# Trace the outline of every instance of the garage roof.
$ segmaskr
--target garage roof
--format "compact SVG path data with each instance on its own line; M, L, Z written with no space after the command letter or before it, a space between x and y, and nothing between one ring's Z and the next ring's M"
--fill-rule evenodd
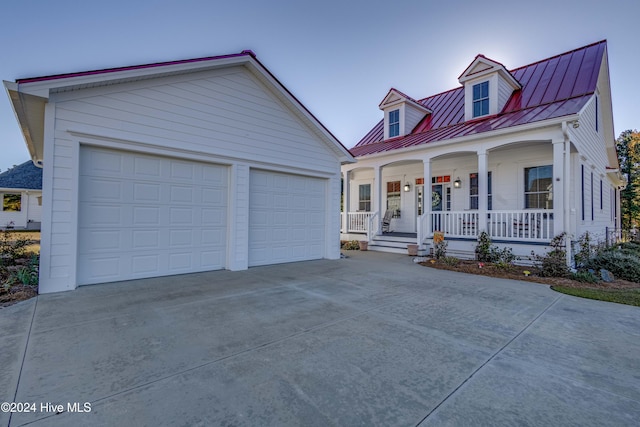
M349 163L355 161L348 149L257 59L252 50L245 50L240 53L114 68L19 79L14 82L4 82L33 161L42 166L43 157L45 105L51 93L117 84L121 83L239 65L245 66L264 83L276 89L275 93L295 114L309 125L331 148L335 152L342 163Z

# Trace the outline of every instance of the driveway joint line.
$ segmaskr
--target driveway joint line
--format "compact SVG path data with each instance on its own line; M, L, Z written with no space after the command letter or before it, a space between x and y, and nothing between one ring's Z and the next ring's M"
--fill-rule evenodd
M418 427L423 423L448 400L462 387L474 377L477 373L494 359L501 353L514 341L525 332L542 316L561 299L565 295L561 294L553 301L532 320L519 332L500 348L483 363L477 368L440 402L424 417L416 423L416 427Z
M18 376L15 390L13 398L13 402L16 402L21 379L30 340L36 312L37 308L38 300L38 296L36 296L31 320L23 353ZM10 412L9 418L7 426L10 426L13 413L14 412Z

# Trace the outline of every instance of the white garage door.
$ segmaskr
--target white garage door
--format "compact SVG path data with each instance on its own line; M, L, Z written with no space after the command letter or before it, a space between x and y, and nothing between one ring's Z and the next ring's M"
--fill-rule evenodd
M324 258L326 203L326 180L316 178L257 170L251 170L250 177L249 266L254 266Z
M80 186L78 248L78 284L87 284L219 269L225 268L227 239L227 196L228 176L227 167L154 156L82 146L80 158Z

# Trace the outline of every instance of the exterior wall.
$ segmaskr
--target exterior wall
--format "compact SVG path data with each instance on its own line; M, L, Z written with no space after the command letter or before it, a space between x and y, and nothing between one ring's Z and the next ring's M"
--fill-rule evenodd
M617 202L611 196L611 189L615 186L607 174L607 166L611 166L606 152L605 137L601 121L596 132L596 120L601 120L602 117L596 118L595 95L580 114L579 125L577 129L571 128L571 140L575 143L577 151L577 162L575 170L576 214L575 238L588 231L595 239L605 239L604 233L606 228L615 228L615 222L611 215L612 205ZM602 209L600 202L600 182L602 182ZM584 182L584 211L583 208L583 196L582 192L583 182ZM582 175L584 169L584 181Z
M405 116L404 121L405 119L404 130L403 135L406 135L412 132L415 127L425 116L425 112L418 109L408 104L405 109Z
M498 112L502 110L506 104L513 93L513 89L509 83L502 78L498 78L498 103L497 108Z
M20 191L0 190L0 201L3 193L16 193L20 192L21 196L21 210L18 212L7 212L0 210L0 228L4 228L12 222L13 222L13 227L19 229L28 227L28 223L31 222L40 223L42 216L42 207L38 201L38 197L42 197L42 192L36 190Z
M96 88L57 93L50 96L45 123L45 151L44 176L47 196L44 201L43 231L40 274L41 292L54 292L76 288L78 173L80 145L85 144L229 165L232 170L229 218L238 220L228 231L229 242L227 268L234 270L244 269L247 265L248 177L250 167L326 178L330 185L335 212L339 211L339 164L336 153L322 139L279 100L272 91L242 66ZM336 250L326 250L326 258L339 258L339 217L328 223L327 241L335 234Z

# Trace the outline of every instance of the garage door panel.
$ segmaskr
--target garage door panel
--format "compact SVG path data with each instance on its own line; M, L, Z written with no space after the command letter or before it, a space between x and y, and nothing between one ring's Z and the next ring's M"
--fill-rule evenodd
M325 231L325 219L326 181L318 178L264 171L252 170L250 174L249 249L249 265L253 266L323 258L324 253ZM310 193L308 189L313 189L318 193Z
M78 280L80 284L96 283L224 268L226 261L226 244L228 167L154 156L114 151L82 146L81 159L79 232Z

